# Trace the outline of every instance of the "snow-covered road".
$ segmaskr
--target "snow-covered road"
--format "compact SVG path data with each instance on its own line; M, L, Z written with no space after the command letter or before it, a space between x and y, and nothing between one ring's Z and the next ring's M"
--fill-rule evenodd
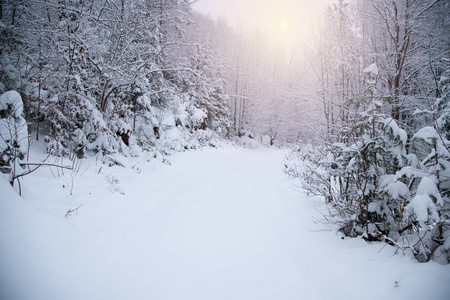
M25 201L17 198L2 179L0 190L5 191L0 201L0 299L155 299L247 299L346 299L449 299L450 267L434 264L418 264L403 256L392 256L394 249L377 244L368 244L359 239L341 239L333 230L325 231L326 226L312 222L320 216L315 207L322 209L319 199L309 198L295 189L295 182L282 173L283 150L250 150L229 148L218 150L209 149L176 155L172 160L172 166L142 162L131 168L91 166L85 174L74 179L73 197L68 195L69 175L53 178L44 171L26 181ZM65 218L64 211L82 204L78 214ZM111 188L124 192L110 193Z

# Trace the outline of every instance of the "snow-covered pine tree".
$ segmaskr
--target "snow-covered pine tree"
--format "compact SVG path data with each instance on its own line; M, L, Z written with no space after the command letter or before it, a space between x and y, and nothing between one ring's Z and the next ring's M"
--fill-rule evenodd
M382 112L382 104L374 95L368 79L369 86L366 97L360 100L366 103L358 103L358 107L368 107L353 118L352 124L344 134L347 143L335 143L328 150L328 157L321 162L322 168L326 173L327 183L327 189L322 190L327 198L328 203L335 209L341 219L340 230L345 234L351 236L363 235L369 241L390 239L394 232L398 230L396 220L402 217L397 215L405 204L401 200L400 194L395 197L397 201L389 201L384 195L383 177L389 174L394 174L400 167L410 164L406 152L407 136L406 132L399 128L397 124L393 119ZM371 77L377 74L377 69L374 65L365 72Z
M204 123L203 129L209 128L223 136L227 136L230 132L231 128L231 123L229 115L228 100L228 96L225 90L226 83L221 74L222 70L220 66L214 66L212 60L212 49L206 45L197 44L191 55L190 71L186 76L187 81L183 84L187 89L187 93L190 98L190 102L203 111L205 115L205 120L196 120L193 125L198 128L202 127L202 123Z

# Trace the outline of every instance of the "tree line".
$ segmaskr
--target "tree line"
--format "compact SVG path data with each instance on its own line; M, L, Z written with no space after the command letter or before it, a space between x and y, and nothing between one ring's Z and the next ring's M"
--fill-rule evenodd
M205 44L191 38L196 29L191 17L192 11L190 0L133 0L94 0L90 1L72 0L2 0L0 10L0 91L16 90L22 96L28 127L37 140L44 138L49 152L62 155L72 151L83 157L86 151L118 151L130 145L131 141L144 147L154 147L159 139L176 131L178 135L186 135L196 130L208 128L223 137L230 134L227 97L220 72L208 59L212 50Z

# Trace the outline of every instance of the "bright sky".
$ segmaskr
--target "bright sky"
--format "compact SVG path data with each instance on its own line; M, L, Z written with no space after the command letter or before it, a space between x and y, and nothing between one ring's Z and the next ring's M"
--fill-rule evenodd
M232 25L239 23L243 23L246 28L256 28L268 34L269 38L283 44L291 44L293 40L310 38L312 30L312 25L315 25L317 30L317 24L322 17L325 7L336 1L330 0L199 0L194 5L194 9L209 15L214 18L225 17L229 20Z

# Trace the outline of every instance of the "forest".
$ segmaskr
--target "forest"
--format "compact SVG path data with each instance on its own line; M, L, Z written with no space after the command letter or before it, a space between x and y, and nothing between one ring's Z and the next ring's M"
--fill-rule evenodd
M320 26L313 28L310 38L296 37L287 51L262 31L233 24L224 18L215 19L195 11L191 0L0 0L0 169L15 187L34 167L28 160L30 144L42 141L49 156L82 160L96 154L135 157L146 151L159 157L203 147L218 147L223 140L244 147L278 147L291 149L284 162L284 172L298 181L309 194L321 196L328 208L324 218L346 237L360 237L369 242L384 242L401 252L413 255L417 261L449 264L450 253L450 1L443 0L337 0L324 11Z

